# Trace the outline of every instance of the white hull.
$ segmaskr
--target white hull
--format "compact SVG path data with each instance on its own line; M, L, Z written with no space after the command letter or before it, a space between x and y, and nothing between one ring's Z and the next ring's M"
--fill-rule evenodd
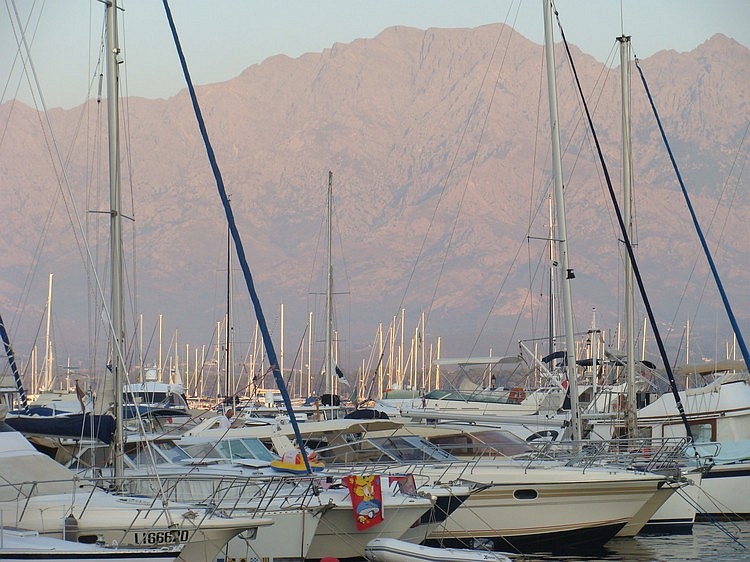
M703 476L697 471L687 474L693 484L682 489L671 497L649 522L647 531L657 532L666 525L689 532L695 520L714 520L718 518L743 519L750 517L750 496L743 491L750 488L750 463L741 463L715 466Z
M183 546L180 558L183 562L213 560L230 539L243 531L272 524L272 520L250 516L229 518L212 514L205 509L191 508L176 503L165 509L157 501L144 498L114 496L94 487L48 457L36 451L19 432L0 432L0 476L4 484L0 487L0 520L6 525L33 530L44 536L63 539L76 537L80 542L99 543L109 546L162 549Z
M480 550L443 548L436 548L412 544L401 540L381 538L376 538L369 542L365 549L365 558L371 562L500 562L510 562L510 558L500 553Z
M407 497L399 504L389 508L384 489L383 500L384 504L383 511L384 521L366 530L360 531L356 529L354 516L351 505L336 509L332 509L323 513L314 538L308 552L308 558L317 559L329 556L341 559L346 558L362 557L367 543L374 538L401 538L407 531L426 511L432 507L432 501L421 497Z
M597 479L595 470L588 470L584 476L580 470L548 469L515 470L507 468L496 470L494 476L489 471L481 475L467 471L464 477L468 479L475 478L492 484L487 489L474 494L440 527L429 536L431 540L454 546L472 547L476 545L475 539L485 538L491 541L494 550L524 551L533 550L554 550L561 546L560 541L564 539L570 548L600 540L604 542L624 529L644 508L649 516L641 522L641 526L661 504L657 502L647 507L657 494L662 503L669 497L656 489L661 479L653 475L622 474L618 476L603 470ZM497 482L501 476L504 483Z
M35 560L41 560L59 562L174 562L180 554L180 547L158 550L147 548L136 549L116 548L110 548L98 545L89 545L41 536L37 532L28 530L0 528L0 560L7 562L29 562Z
M238 560L256 558L272 561L276 558L287 560L300 560L306 558L308 550L320 521L317 511L330 501L335 505L348 500L348 493L343 490L320 491L315 495L308 479L291 476L268 476L254 470L227 464L217 464L208 466L185 467L181 466L159 466L159 479L145 475L128 474L123 483L130 494L152 497L159 497L158 484L167 490L169 501L188 505L212 502L224 511L233 515L247 514L270 519L273 523L273 532L259 532L251 541L244 532L228 542L229 556ZM280 536L284 537L283 541L277 540Z
M698 519L709 517L746 518L750 517L750 495L746 492L750 487L750 462L742 462L742 463L719 465L713 467L700 480L699 485L688 488L690 496L699 507Z

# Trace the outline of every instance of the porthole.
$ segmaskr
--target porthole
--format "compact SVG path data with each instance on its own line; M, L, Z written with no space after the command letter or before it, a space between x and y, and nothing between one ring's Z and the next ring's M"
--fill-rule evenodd
M532 489L518 489L514 491L514 498L520 500L533 500L537 498L538 494L536 490Z

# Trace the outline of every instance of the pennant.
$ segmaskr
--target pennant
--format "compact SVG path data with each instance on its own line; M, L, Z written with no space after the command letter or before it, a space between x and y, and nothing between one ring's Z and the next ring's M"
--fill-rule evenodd
M344 374L338 366L337 364L335 367L335 371L340 381L344 384L348 386L349 386L349 383Z
M82 413L86 413L86 409L83 400L85 396L84 392L79 385L79 382L77 378L75 381L75 391L80 404Z
M350 494L355 521L356 529L360 531L366 530L384 521L382 501L382 494L380 480L380 476L348 476L343 478L344 483L348 489Z
M413 474L408 474L404 475L393 475L389 476L389 487L395 483L397 486L400 493L411 496L414 496L418 495L415 480Z

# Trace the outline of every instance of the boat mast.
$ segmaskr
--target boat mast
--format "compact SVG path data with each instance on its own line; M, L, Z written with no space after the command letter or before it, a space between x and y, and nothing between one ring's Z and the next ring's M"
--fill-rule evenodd
M43 386L43 390L50 391L52 386L52 368L53 364L52 353L51 339L50 335L51 321L52 291L53 274L50 272L48 283L47 311L46 324L45 362L45 377Z
M549 281L548 322L548 356L552 358L556 348L555 341L556 316L555 312L556 304L555 297L556 293L555 284L556 278L555 271L558 264L555 258L555 234L554 211L554 203L553 198L550 194L548 211L549 215ZM550 359L550 368L553 368L554 359Z
M620 45L622 123L622 173L623 195L623 217L629 239L633 241L632 190L632 177L630 125L630 69L629 65L630 37L624 35L617 38ZM626 252L625 271L625 301L627 376L627 393L626 426L628 438L637 438L635 347L635 323L633 266L630 254Z
M335 375L335 371L332 348L333 344L332 338L333 328L332 298L333 294L333 277L332 254L332 180L333 176L332 171L329 171L328 182L327 211L327 275L326 298L326 323L325 346L325 385L326 393L333 394L333 378Z
M542 0L544 13L545 45L552 148L552 156L560 262L563 274L561 279L565 330L565 363L571 401L571 426L573 439L581 440L580 412L578 406L578 387L576 377L575 348L572 312L572 300L570 282L575 275L569 265L563 184L556 82L552 22L551 0Z
M232 303L233 299L232 288L232 265L231 232L227 227L227 263L226 294L227 298L226 307L225 344L225 398L229 399L231 391L232 401L232 406L234 409L234 393L232 390L234 387L232 368L233 336L233 316Z
M111 292L112 326L112 369L114 384L114 415L117 423L113 443L115 452L114 459L114 468L115 478L123 474L123 459L119 453L123 448L122 397L122 383L124 371L124 348L123 291L121 212L119 133L119 75L120 51L118 43L117 18L117 0L110 0L106 3L107 17L106 34L107 50L107 98L108 120L109 156L110 213Z

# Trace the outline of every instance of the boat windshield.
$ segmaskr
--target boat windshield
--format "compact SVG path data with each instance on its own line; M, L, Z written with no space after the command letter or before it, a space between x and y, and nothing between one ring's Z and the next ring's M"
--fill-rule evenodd
M130 464L135 467L140 467L164 464L172 464L181 462L184 459L190 458L188 453L173 442L169 441L142 441L126 444L125 456L130 460ZM153 454L148 451L147 443L150 446Z
M453 461L457 459L454 456L426 440L417 436L389 436L387 437L378 437L369 439L370 443L375 447L395 460L407 462L416 461Z
M226 460L230 461L240 459L255 459L263 461L270 462L278 458L270 451L266 447L259 439L253 438L237 438L235 439L226 439L215 442L208 442L185 445L185 451L194 458L209 458Z
M528 443L509 432L497 429L488 428L484 429L463 431L441 435L428 436L429 441L434 444L458 457L491 456L498 456L512 457L516 455L529 453L535 450Z
M157 406L165 408L187 409L187 403L185 397L177 393L154 391L129 391L123 394L123 403L127 404L148 405Z

